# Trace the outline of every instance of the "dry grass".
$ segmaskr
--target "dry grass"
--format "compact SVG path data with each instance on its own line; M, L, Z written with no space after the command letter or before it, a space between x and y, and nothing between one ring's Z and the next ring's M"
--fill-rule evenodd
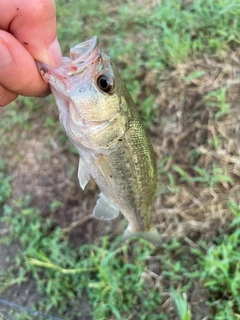
M154 211L158 219L161 232L169 236L187 237L191 234L215 234L219 228L226 226L232 216L227 205L228 199L233 199L238 202L239 160L240 143L239 138L239 94L240 90L239 69L236 53L221 57L217 56L207 57L184 65L180 65L162 81L157 80L161 87L157 100L160 108L155 123L151 128L153 145L158 157L159 166L164 158L168 158L161 170L160 181L167 189L155 200ZM231 177L232 182L221 180L213 186L209 185L210 181L205 183L186 181L182 181L182 177L171 168L178 166L191 178L197 177L197 173L193 171L194 165L207 171L212 171L213 166L219 167ZM225 98L232 107L224 117L216 121L214 117L218 109L207 106L206 95L228 84L229 87ZM203 75L190 81L186 80L190 74L197 71L204 71ZM171 191L168 176L170 171L174 178L176 190ZM152 82L148 75L145 79L145 85ZM197 156L193 158L193 152L197 151ZM212 141L217 141L217 146L213 145Z

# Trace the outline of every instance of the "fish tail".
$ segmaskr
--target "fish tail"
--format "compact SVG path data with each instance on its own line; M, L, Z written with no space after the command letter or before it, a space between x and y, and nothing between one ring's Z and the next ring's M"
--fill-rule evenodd
M122 239L120 240L124 241L128 239L133 236L141 237L142 238L150 242L156 246L161 246L163 243L162 238L156 228L154 227L148 231L142 231L132 232L128 226L124 233Z

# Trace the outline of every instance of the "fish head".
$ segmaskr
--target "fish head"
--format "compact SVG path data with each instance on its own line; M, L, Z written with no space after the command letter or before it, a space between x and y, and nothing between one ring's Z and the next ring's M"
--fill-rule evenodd
M82 144L91 147L92 145L104 147L108 147L116 142L125 132L127 125L127 119L126 115L127 109L122 96L122 81L109 57L99 48L97 36L91 39L77 45L70 49L70 57L64 57L62 64L59 68L53 68L41 63L37 63L40 71L45 81L49 83L60 113L60 120L68 136L76 144Z

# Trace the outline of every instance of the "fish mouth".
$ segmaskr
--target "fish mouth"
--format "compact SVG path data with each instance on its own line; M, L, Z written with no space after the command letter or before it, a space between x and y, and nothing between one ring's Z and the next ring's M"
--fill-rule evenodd
M69 70L68 75L72 75L81 72L86 68L91 65L93 66L93 69L95 69L95 65L98 61L101 54L99 47L98 37L96 36L95 36L91 39L86 41L75 46L70 49L70 57L72 60L70 64L69 65Z
M98 63L101 56L101 51L99 48L98 36L95 36L91 39L76 45L70 49L70 57L63 57L62 64L59 68L54 68L47 65L41 62L36 61L39 70L42 76L46 82L51 84L56 87L56 79L59 86L61 81L64 84L67 90L71 90L74 86L76 81L78 86L91 80L95 72ZM81 73L83 74L82 80L76 76ZM84 70L88 70L86 74Z
M84 63L85 61L87 56L91 54L95 49L97 49L99 43L98 38L99 37L95 36L91 39L86 41L79 44L78 44L70 49L70 57L72 60L81 62L81 59Z

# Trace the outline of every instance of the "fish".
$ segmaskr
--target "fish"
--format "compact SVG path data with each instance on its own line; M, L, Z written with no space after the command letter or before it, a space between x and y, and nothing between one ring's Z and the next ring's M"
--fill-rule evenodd
M133 236L140 237L156 245L161 244L162 240L160 235L153 223L151 217L151 211L152 203L156 193L157 186L156 157L150 141L147 135L141 118L124 82L121 78L116 67L109 57L99 46L98 36L94 37L71 48L69 57L63 57L62 64L59 68L53 68L40 62L36 62L44 80L49 84L59 111L59 120L68 137L77 150L80 156L78 171L79 184L83 190L92 176L101 191L93 212L95 218L101 220L110 220L118 217L121 212L128 221L128 226L123 235L122 242Z

